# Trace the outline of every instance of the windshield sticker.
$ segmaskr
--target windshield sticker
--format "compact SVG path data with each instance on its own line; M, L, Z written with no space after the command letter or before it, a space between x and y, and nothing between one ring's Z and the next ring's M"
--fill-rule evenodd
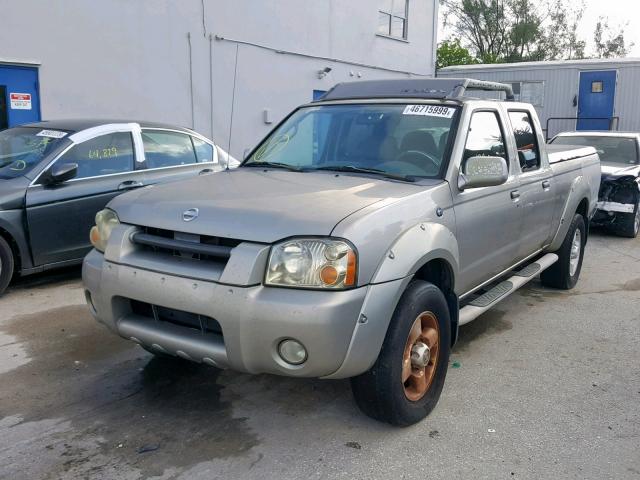
M436 117L448 118L452 118L453 114L455 113L455 109L444 106L436 105L407 105L404 110L403 115L418 115Z
M38 136L59 139L65 137L67 134L67 132L51 130L43 130L36 134Z

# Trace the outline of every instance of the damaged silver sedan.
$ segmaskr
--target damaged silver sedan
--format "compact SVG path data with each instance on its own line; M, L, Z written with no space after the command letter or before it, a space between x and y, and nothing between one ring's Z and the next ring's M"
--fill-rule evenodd
M597 151L601 160L602 177L597 206L598 210L591 224L605 227L612 232L624 237L637 238L640 227L640 133L603 131L601 132L566 132L558 135L550 142L556 144L593 146Z

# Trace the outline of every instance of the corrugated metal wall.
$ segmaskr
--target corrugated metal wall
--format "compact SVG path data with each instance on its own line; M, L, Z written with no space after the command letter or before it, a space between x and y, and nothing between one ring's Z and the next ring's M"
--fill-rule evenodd
M503 65L451 67L438 71L438 77L462 77L501 82L540 81L544 82L544 97L543 106L535 106L544 129L550 117L577 117L577 108L573 104L574 99L578 96L580 71L607 70L618 70L618 77L614 113L619 119L618 130L640 131L640 60L625 60L620 61L570 62L550 62L528 63L522 65L512 64ZM561 131L575 130L575 120L550 120L548 137L550 137Z

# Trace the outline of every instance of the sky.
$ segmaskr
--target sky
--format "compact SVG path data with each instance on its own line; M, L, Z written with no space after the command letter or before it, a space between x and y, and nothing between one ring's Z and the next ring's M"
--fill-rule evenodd
M585 11L579 29L580 36L587 41L587 54L592 53L593 49L593 35L597 21L600 16L608 17L610 27L612 27L613 31L617 31L617 27L626 25L625 30L625 40L628 46L632 41L635 45L630 50L628 57L640 57L640 0L585 0ZM439 42L447 38L447 31L444 32L441 24L439 34ZM580 0L570 0L576 5L580 5Z

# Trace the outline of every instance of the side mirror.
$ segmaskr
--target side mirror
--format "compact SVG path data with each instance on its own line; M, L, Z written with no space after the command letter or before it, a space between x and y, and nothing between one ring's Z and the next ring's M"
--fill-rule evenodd
M519 150L518 155L520 164L523 170L534 168L538 165L536 152L529 150L525 151Z
M475 156L467 159L463 165L461 174L459 175L458 186L461 191L470 188L474 188L500 185L506 182L509 176L507 161L503 157L485 156Z
M61 164L54 164L49 173L49 180L48 184L57 184L62 183L73 178L77 176L78 170L78 164L74 163L65 163Z

